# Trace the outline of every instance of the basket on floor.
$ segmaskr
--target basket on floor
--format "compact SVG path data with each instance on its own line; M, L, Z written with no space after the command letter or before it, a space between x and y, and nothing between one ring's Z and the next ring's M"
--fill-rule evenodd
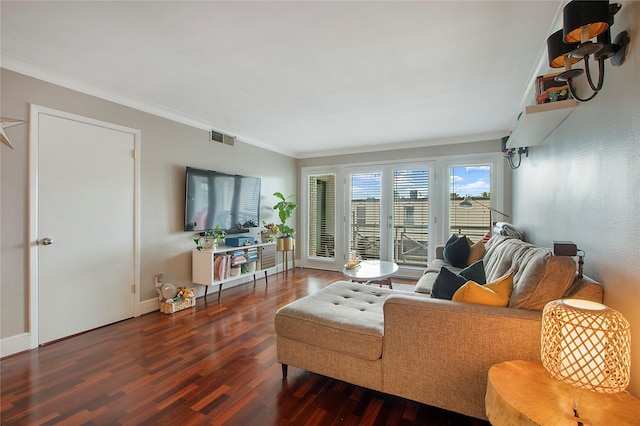
M192 307L195 307L196 303L196 297L189 297L184 299L177 302L169 303L164 302L166 301L160 301L160 311L165 314L171 314L184 309Z

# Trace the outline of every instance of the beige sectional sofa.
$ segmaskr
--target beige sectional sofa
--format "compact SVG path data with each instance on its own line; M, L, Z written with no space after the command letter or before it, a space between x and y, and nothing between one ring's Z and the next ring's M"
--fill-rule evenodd
M514 287L507 307L487 306L432 298L429 293L440 268L448 265L441 259L433 260L417 284L414 293L343 281L336 282L315 293L291 303L277 311L275 318L278 358L285 376L289 365L358 385L486 420L484 401L488 369L494 364L509 360L539 360L541 309L547 301L563 297L574 297L602 302L602 285L588 279L575 277L575 263L572 258L553 256L550 251L515 239L498 235L489 239L483 259L488 283L510 271L514 273Z

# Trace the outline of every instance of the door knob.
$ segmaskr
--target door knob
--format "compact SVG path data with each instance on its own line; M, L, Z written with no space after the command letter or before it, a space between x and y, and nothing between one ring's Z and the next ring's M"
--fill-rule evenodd
M44 245L49 245L53 244L53 240L50 238L44 238L41 240L41 244Z

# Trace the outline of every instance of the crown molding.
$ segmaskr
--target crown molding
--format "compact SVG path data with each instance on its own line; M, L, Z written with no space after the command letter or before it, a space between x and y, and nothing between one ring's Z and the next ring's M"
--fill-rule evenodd
M168 108L117 92L112 89L91 84L81 80L71 78L55 70L41 66L6 53L2 53L0 57L0 66L5 69L72 90L163 118L208 132L212 130L235 136L237 140L269 151L295 158L295 154L274 147L268 144L221 126L203 121Z

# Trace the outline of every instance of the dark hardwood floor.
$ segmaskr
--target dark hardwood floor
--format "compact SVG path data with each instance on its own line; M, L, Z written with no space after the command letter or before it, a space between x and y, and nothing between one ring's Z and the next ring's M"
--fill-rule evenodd
M341 278L341 274L309 269L299 269L271 277L265 290L265 279L259 280L255 290L251 283L223 291L221 301L217 302L215 293L198 299L196 308L169 315L156 312L107 326L1 360L1 407L0 416L2 424L38 425L43 424L128 424L303 425L488 425L488 423L404 399L373 391L290 367L288 378L283 381L280 366L277 362L273 324L274 312L283 305L317 290Z

